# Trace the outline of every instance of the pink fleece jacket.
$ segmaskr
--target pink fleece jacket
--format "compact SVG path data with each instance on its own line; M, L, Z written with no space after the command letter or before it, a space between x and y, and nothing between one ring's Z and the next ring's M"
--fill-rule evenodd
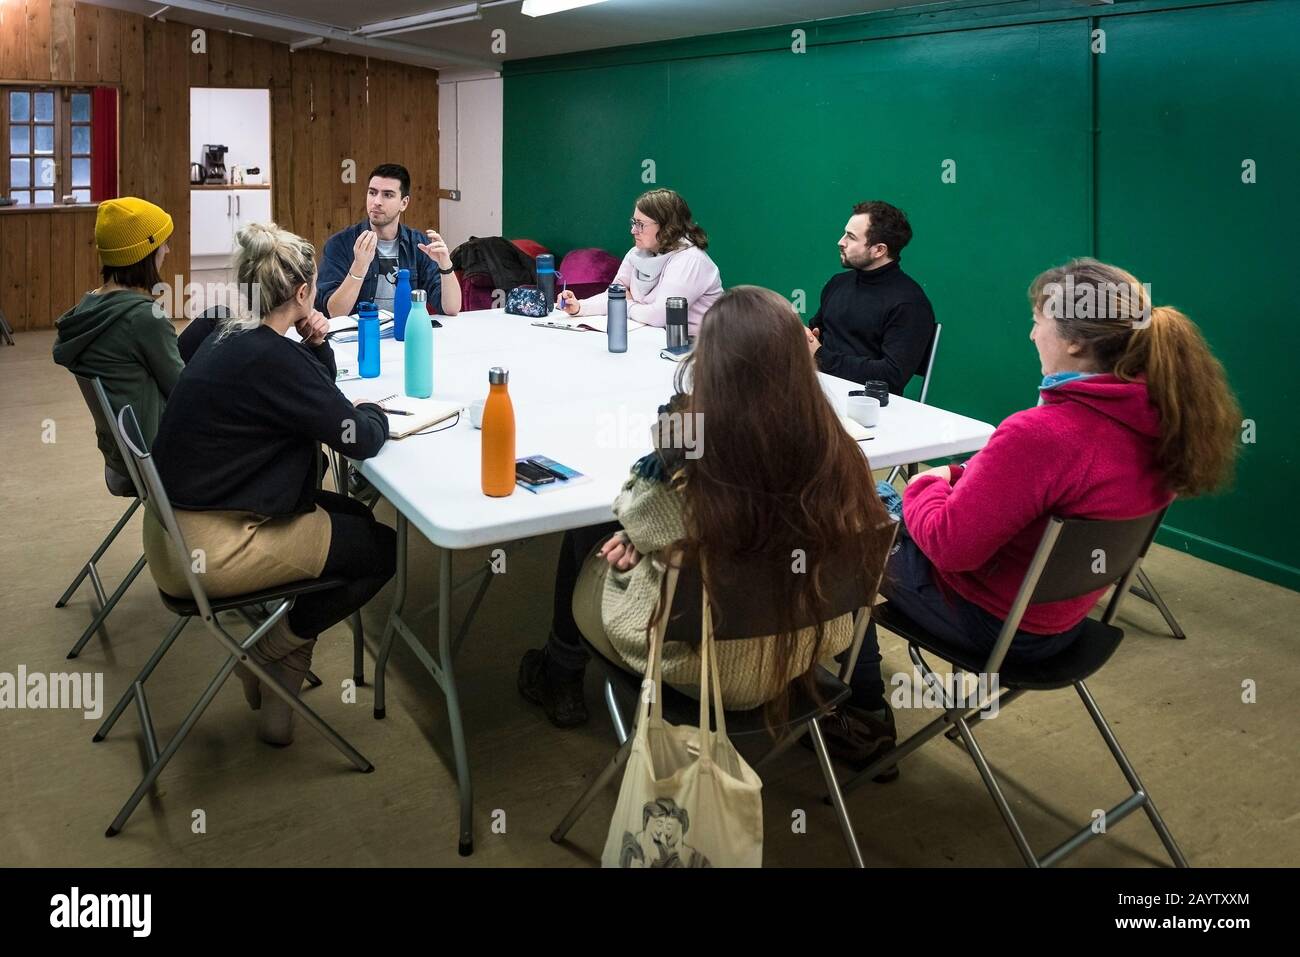
M690 245L667 254L658 283L644 301L635 298L632 284L633 270L631 259L635 247L627 253L621 263L615 280L627 289L628 319L662 328L666 322L666 300L673 296L687 299L689 336L697 335L700 322L710 306L722 295L723 289L718 268L704 250ZM607 315L607 292L602 292L581 301L579 315Z
M936 476L921 476L908 485L904 497L904 518L908 532L931 562L942 584L1001 619L1006 617L1049 517L1130 519L1165 507L1173 499L1154 461L1154 450L1159 431L1159 414L1149 400L1145 382L1124 382L1112 375L1104 374L1063 383L1041 392L1045 404L1010 416L998 426L986 446L958 471L951 484ZM1034 634L1057 634L1081 622L1105 588L1078 598L1029 606L1020 628Z

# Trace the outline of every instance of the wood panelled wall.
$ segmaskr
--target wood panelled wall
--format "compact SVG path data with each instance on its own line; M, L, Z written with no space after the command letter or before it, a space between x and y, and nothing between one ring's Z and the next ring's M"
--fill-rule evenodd
M363 217L367 172L381 162L402 162L412 173L412 200L403 221L420 228L437 228L438 200L437 72L431 70L314 50L292 52L283 44L208 29L205 53L192 53L191 26L172 19L165 22L71 0L3 0L0 4L0 85L7 81L62 81L119 87L119 195L138 195L166 208L176 223L164 279L187 275L189 268L189 87L267 88L271 90L273 211L277 222L321 246L331 233ZM47 328L86 291L98 285L98 263L93 242L94 209L19 212L0 208L0 307L16 330ZM356 183L343 182L343 161L356 161Z

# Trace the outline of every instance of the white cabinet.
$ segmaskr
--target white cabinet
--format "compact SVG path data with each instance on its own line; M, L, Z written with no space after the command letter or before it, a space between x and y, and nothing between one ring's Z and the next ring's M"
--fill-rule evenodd
M269 189L191 189L191 256L196 257L208 256L229 257L235 249L234 239L238 230L251 223L271 221L271 194Z

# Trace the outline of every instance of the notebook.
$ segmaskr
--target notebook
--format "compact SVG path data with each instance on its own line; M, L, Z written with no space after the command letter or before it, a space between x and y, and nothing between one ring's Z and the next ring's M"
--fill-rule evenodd
M443 400L413 398L405 395L382 403L388 413L390 438L400 439L442 423L451 418L461 411L462 407L460 403ZM394 410L413 413L409 415L393 414Z
M607 332L607 316L585 316L573 318L561 318L565 313L554 313L549 318L534 320L531 325L548 328L571 331L584 331ZM629 318L627 322L629 331L648 325Z

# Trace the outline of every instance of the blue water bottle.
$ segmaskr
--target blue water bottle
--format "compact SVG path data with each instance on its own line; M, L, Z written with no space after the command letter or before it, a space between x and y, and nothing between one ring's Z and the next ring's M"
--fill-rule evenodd
M411 295L410 270L402 268L398 270L398 277L395 285L393 303L394 329L394 338L398 341L404 341L411 302Z
M432 319L427 310L426 291L419 289L412 291L404 350L405 380L405 395L418 398L429 398L433 391L433 334Z
M550 254L539 254L536 258L537 287L542 293L544 301L549 311L554 310L556 299L555 285L556 275L554 265L554 257Z
M366 379L380 376L380 326L377 307L374 302L361 302L358 307L358 362L361 376Z

